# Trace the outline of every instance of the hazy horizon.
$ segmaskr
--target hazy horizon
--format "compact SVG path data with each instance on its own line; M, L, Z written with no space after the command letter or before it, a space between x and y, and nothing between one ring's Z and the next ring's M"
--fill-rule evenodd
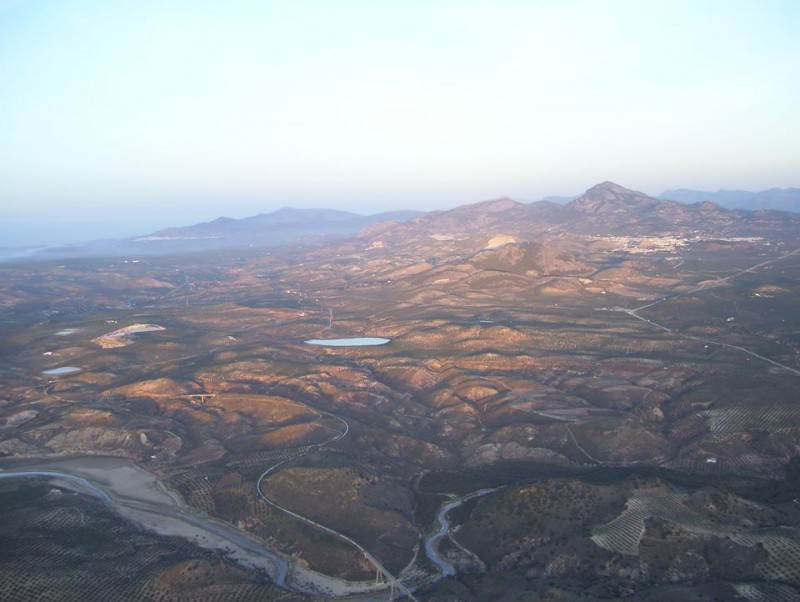
M56 246L135 237L149 234L162 229L190 226L224 217L239 219L279 210L287 205L271 206L265 211L224 213L225 203L219 203L220 212L214 213L214 208L209 208L206 213L162 214L152 216L122 217L104 216L74 217L68 216L51 219L44 217L14 217L0 222L0 250L30 247ZM565 203L586 191L580 191L573 194L555 194L536 199L513 198L518 202L531 203L547 199ZM349 210L364 215L368 215L409 208L401 206L387 207L373 211ZM491 199L470 199L464 202L430 210L438 211ZM725 189L714 191L693 191L710 193L763 192ZM301 208L330 209L343 209L338 206L321 204ZM657 198L666 192L639 191ZM680 191L683 187L677 187L672 191Z
M227 216L242 217L286 207L335 207L364 214L396 209L436 210L505 195L528 202L553 195L570 197L605 179L654 195L671 188L758 190L796 186L799 160L800 44L796 34L800 5L791 1L745 2L437 2L433 3L317 2L81 2L0 0L0 219L5 246L73 242L130 235Z

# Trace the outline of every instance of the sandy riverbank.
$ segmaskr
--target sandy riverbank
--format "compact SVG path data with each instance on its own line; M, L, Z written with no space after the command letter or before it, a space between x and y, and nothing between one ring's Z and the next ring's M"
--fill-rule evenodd
M166 490L156 475L138 466L128 459L116 457L83 456L79 457L37 458L5 460L0 464L0 477L8 478L18 473L20 477L41 476L56 479L59 485L95 495L100 491L100 497L122 516L159 535L176 536L190 540L201 547L224 552L228 557L243 566L265 571L277 585L301 593L342 597L379 592L386 589L386 585L373 582L347 582L305 568L276 551L267 548L260 540L230 525L189 509L176 494Z

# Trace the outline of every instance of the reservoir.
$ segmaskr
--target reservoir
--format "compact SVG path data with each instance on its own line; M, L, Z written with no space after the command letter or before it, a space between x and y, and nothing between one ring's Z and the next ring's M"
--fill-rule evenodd
M324 339L312 339L304 341L306 344L322 346L340 347L361 346L372 346L383 345L391 341L390 339L373 337L356 337L354 338Z
M42 374L51 375L62 375L69 374L81 371L83 368L68 366L64 366L66 367L61 367L44 370Z

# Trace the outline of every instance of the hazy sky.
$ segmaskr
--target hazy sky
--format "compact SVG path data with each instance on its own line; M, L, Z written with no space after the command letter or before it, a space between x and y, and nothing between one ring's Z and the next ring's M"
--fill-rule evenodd
M672 187L757 189L800 185L800 1L620 1L356 1L0 0L0 221L6 226L39 220L113 221L189 223L222 215L240 217L285 206L333 206L368 213L390 208L440 208L505 195L529 202L551 194L575 194L604 179L655 194Z

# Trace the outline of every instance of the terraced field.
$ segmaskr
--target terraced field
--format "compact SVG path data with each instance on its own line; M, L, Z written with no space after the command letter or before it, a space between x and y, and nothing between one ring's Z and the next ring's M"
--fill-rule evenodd
M800 585L800 529L792 527L765 528L726 524L705 517L686 505L689 496L662 488L638 490L627 500L624 512L614 520L594 528L591 538L597 545L610 551L638 557L640 542L645 534L647 521L651 519L660 519L696 536L726 538L740 545L750 547L759 546L767 552L767 559L757 563L755 567L759 576L766 580Z

